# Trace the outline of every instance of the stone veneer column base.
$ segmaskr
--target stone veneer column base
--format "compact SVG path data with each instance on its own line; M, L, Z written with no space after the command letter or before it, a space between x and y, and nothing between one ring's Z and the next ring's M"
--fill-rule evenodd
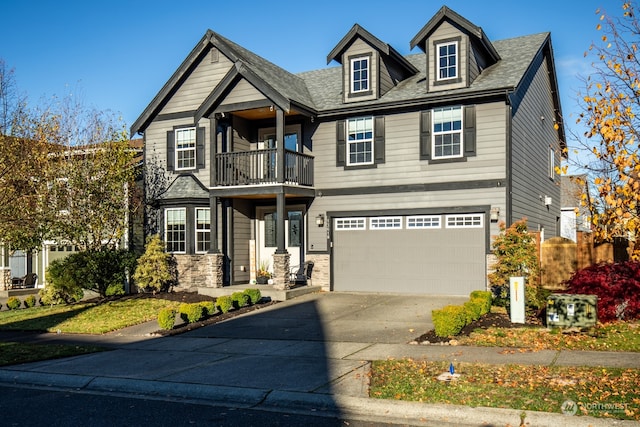
M277 253L273 255L273 261L274 275L273 273L274 287L275 289L280 290L289 289L290 261L290 253L277 254Z

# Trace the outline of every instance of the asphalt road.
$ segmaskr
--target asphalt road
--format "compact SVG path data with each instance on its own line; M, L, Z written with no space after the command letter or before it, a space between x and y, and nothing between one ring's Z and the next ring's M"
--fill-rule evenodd
M331 417L297 414L291 414L240 408L228 408L170 400L123 397L106 394L94 394L46 389L38 389L22 387L9 387L0 385L0 425L8 427L68 427L79 426L104 427L137 426L147 425L160 427L164 426L251 427L301 426L310 427L388 427L406 424L367 421L340 417ZM436 424L422 423L422 427Z

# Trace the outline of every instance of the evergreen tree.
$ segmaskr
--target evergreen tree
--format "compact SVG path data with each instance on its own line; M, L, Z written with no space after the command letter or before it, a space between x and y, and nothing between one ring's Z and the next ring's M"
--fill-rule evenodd
M150 290L155 292L168 290L174 280L174 274L172 274L171 261L171 255L166 253L164 245L158 234L150 237L147 241L144 254L140 256L133 278L139 289L143 291Z

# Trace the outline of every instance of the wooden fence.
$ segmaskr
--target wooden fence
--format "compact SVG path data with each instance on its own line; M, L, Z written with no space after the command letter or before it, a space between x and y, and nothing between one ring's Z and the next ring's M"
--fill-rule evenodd
M623 239L618 239L611 243L594 243L592 233L577 232L577 243L561 237L555 237L540 243L538 237L541 271L541 283L544 288L555 290L564 289L562 282L571 278L574 272L591 265L603 262L623 261L628 259L628 242Z

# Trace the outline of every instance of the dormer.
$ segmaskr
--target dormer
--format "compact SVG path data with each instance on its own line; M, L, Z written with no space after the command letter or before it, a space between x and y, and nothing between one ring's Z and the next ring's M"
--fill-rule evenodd
M475 25L444 5L419 32L409 43L412 50L416 45L425 52L427 79L426 77L427 92L432 92L469 87L483 70L499 61L500 57L495 49L481 28Z
M343 99L345 103L365 101L378 99L403 80L417 73L417 69L388 44L384 43L356 23L336 46L327 57L327 64L334 60L342 64Z

